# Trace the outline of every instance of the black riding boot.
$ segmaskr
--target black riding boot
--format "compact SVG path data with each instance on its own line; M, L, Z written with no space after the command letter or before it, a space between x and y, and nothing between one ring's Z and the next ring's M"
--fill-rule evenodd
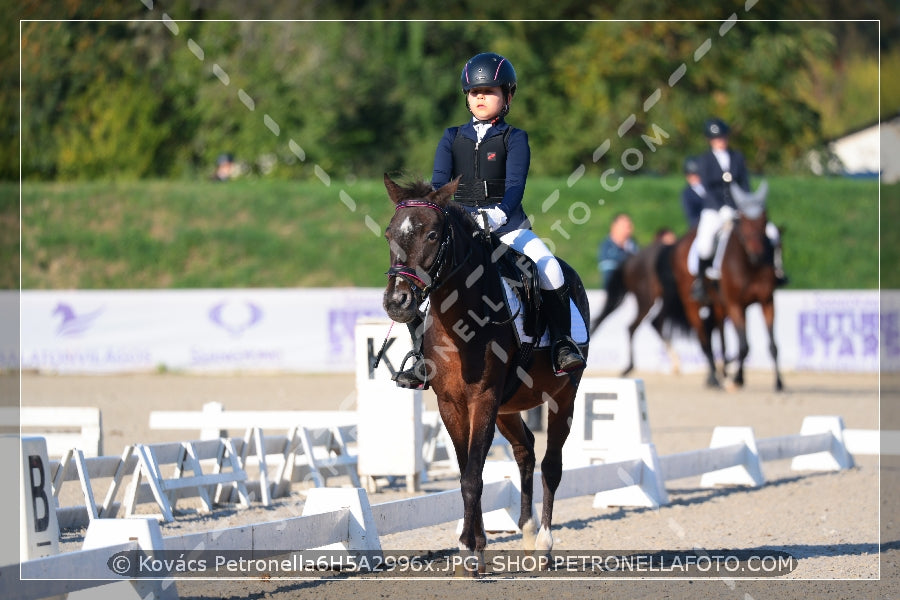
M556 374L560 375L585 368L586 364L578 346L571 337L571 324L570 301L568 286L564 285L556 290L541 290L542 304L548 308L546 312L551 341L551 357Z
M426 389L426 367L422 351L422 347L424 332L422 331L423 319L417 316L407 324L412 340L412 350L404 357L401 368L407 363L409 359L413 359L413 364L408 368L397 373L393 379L399 387L410 389Z
M691 297L695 300L702 303L708 303L710 300L706 290L706 283L708 280L706 276L706 269L712 266L712 259L703 259L699 259L698 273L693 282L691 288Z
M782 249L780 245L775 246L773 253L773 261L777 287L781 287L786 285L789 283L789 279L786 274L783 267Z

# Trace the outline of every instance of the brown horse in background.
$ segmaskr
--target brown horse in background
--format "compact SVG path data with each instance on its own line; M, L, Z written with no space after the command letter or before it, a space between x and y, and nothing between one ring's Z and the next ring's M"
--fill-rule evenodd
M688 254L696 232L690 233L679 240L673 248L671 264L678 296L683 306L684 314L697 334L703 351L709 363L708 385L719 387L710 339L712 329L724 323L725 317L731 321L737 333L739 345L736 372L732 381L737 387L744 384L743 364L749 352L746 328L746 309L753 303L760 303L769 336L769 349L774 365L776 391L782 391L783 384L777 360L777 347L774 336L774 295L776 280L772 258L773 249L765 230L768 222L765 207L766 185L764 181L755 194L750 194L732 184L732 193L738 208L738 217L734 222L724 250L721 268L721 279L717 282L705 281L710 303L703 306L691 296L691 287L694 277L688 270Z
M385 175L384 182L396 210L385 233L389 245L391 265L382 303L390 319L402 323L412 321L427 297L429 304L425 319L423 352L430 383L436 394L439 412L451 438L460 468L460 485L464 507L460 547L474 553L483 570L486 541L481 508L482 470L497 427L511 443L521 478L520 526L525 550L551 551L553 542L550 531L555 493L562 477L562 450L572 420L575 396L583 370L556 377L548 350L535 348L529 360L519 361L515 325L500 311L505 305L500 273L495 263L498 255L470 215L452 200L458 178L434 192L425 181L401 186ZM543 405L548 405L546 453L541 464L543 484L543 506L539 532L532 517L533 479L535 464L534 437L519 413ZM589 317L588 299L578 275L564 261L560 262L574 302L585 323ZM581 350L587 356L587 344Z
M605 285L606 299L602 311L592 320L589 331L592 336L607 317L620 307L629 293L633 294L637 303L637 314L628 328L629 342L629 363L621 373L622 378L634 370L633 338L637 329L658 302L663 302L650 323L664 343L675 373L679 371L679 358L671 346L672 334L690 331L691 325L684 316L684 311L676 291L670 263L672 247L659 241L655 241L634 254L627 257L611 274Z

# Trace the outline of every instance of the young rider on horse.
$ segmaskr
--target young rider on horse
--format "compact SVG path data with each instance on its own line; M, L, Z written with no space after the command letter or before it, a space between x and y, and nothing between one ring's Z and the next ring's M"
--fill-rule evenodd
M697 226L696 245L699 261L698 274L691 288L692 296L699 301L708 301L703 278L718 279L719 275L712 266L716 233L728 222L736 217L737 209L729 187L734 183L746 191L750 191L749 176L744 157L740 151L729 147L728 138L730 127L720 119L715 118L707 120L703 130L711 148L698 158L696 167L705 190L704 203ZM766 232L774 250L774 263L778 285L784 285L787 281L782 265L780 237L777 227L771 223L767 223Z
M525 184L530 164L530 149L526 132L509 126L504 119L517 88L516 73L511 63L504 57L493 53L481 53L467 61L461 73L461 84L472 119L461 126L448 128L439 143L435 154L432 187L438 189L456 177L461 177L454 199L481 222L485 217L491 230L505 244L529 257L538 266L542 303L547 309L552 348L552 360L558 375L584 368L585 362L578 347L571 338L570 296L559 262L533 231L522 207ZM425 366L421 351L424 323L419 317L408 324L413 340L413 351L417 359L413 367L396 374L398 386L417 389L424 385Z

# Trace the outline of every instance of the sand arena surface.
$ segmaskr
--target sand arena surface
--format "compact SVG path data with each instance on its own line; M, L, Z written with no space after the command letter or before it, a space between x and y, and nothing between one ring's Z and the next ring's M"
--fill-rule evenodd
M760 488L701 488L697 477L667 483L671 503L657 510L634 508L593 509L591 496L557 501L554 517L555 549L669 551L701 549L784 551L798 559L796 570L778 579L745 580L626 579L552 580L533 578L510 580L490 576L478 582L419 580L278 580L178 581L181 598L272 598L400 595L411 598L438 598L464 593L474 598L493 598L499 595L583 597L600 593L616 597L707 597L737 598L806 597L893 597L885 581L879 582L885 562L880 563L879 545L899 538L882 539L895 521L896 477L890 477L893 493L879 493L879 465L877 456L860 456L854 469L837 473L798 473L790 470L790 461L767 462L762 467L768 483ZM149 430L149 413L153 410L198 410L208 401L222 402L228 410L352 410L355 406L354 378L351 374L331 375L230 376L141 375L98 377L44 376L25 374L22 379L23 406L99 406L102 412L105 454L119 454L126 444L196 439L200 433ZM750 372L746 389L732 393L704 389L701 375L638 374L645 382L652 438L660 455L707 447L716 425L752 426L757 438L798 433L805 415L841 415L847 428L872 429L879 427L879 380L876 374L785 373L786 392L775 394L770 372ZM271 508L221 508L209 515L198 514L187 501L179 501L175 523L163 525L163 536L285 518L301 514L304 494L299 484L288 498L278 499ZM380 537L384 549L448 550L456 547L455 521L438 526ZM368 497L373 505L407 495L402 481ZM488 549L519 549L518 535L491 534ZM453 476L438 477L424 485L422 494L458 486ZM64 550L77 549L81 532L66 532ZM886 456L880 468L895 474L900 461ZM896 541L883 558L896 568ZM537 434L538 461L542 458L544 438ZM436 408L434 396L426 396L426 410Z

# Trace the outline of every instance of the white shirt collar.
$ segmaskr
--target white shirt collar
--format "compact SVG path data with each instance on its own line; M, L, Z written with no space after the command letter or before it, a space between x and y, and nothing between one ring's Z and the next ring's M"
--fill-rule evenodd
M727 150L714 150L712 151L723 172L726 172L730 170L730 155Z
M483 138L488 130L492 127L492 123L483 123L473 119L473 126L476 132L477 136L477 141L480 142Z

